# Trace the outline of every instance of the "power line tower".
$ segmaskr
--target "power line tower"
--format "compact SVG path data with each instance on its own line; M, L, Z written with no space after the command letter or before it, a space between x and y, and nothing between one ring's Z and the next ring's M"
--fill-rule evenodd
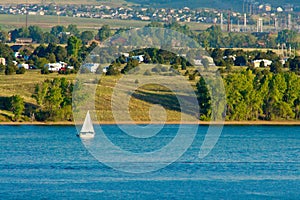
M257 21L257 32L263 32L263 19L261 18L260 17Z

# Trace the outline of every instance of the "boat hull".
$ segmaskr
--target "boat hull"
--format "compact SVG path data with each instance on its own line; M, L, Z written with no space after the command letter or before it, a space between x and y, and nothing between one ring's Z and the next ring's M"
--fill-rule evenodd
M81 138L85 139L89 139L94 138L95 133L94 135L94 133L90 133L80 132L78 136Z

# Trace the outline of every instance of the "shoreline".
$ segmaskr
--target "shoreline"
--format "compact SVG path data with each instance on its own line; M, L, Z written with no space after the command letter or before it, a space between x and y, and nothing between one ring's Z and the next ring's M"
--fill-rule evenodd
M254 125L260 125L281 126L300 126L300 120L298 121L235 121L215 122L204 121L194 122L182 122L178 121L160 122L152 122L152 124L167 124L172 125L187 124L196 125L194 124L203 125L245 125L249 126ZM0 122L0 125L9 125L13 126L24 125L48 126L53 126L57 125L66 126L75 126L75 122ZM130 125L137 124L141 125L146 124L150 124L150 122L149 121L125 122L127 121L117 123L114 121L101 121L103 122L96 123L94 124L103 125L107 125L126 124Z

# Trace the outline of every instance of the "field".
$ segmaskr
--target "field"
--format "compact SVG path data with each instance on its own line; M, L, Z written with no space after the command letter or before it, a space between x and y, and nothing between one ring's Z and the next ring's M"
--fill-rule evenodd
M142 84L133 94L130 99L127 109L129 109L130 115L134 121L140 122L145 121L150 121L149 110L155 121L164 121L166 117L167 121L180 121L181 117L180 107L174 93L167 88L156 84ZM13 95L17 94L23 97L27 106L32 105L36 106L36 101L31 97L34 91L35 85L42 82L47 79L52 79L56 77L65 77L71 81L75 79L76 75L61 75L54 73L47 75L41 75L38 69L31 71L26 71L26 73L22 75L12 75L8 76L4 75L0 75L0 101ZM90 80L84 84L96 84L97 90L95 99L98 117L99 120L105 122L110 122L114 121L113 113L111 107L112 99L115 100L112 96L116 84L121 77L122 76L102 76L99 83L93 81L100 75L90 74L88 80ZM126 84L127 89L137 87L137 79L141 84L146 76L140 75L142 76L130 76L126 80ZM13 115L11 112L6 110L0 106L0 121L9 121L9 117ZM155 112L160 108L157 108L157 104L163 105L166 109L166 116L163 116L159 113ZM122 101L125 97L127 90L124 90L118 94L122 105ZM195 120L195 116L189 116L189 114L184 114L186 118L191 117ZM190 83L194 86L195 82ZM155 109L151 109L153 105ZM184 79L188 81L185 76Z
M37 25L46 30L50 30L54 26L58 25L62 25L66 26L70 24L75 24L82 30L97 30L105 24L107 24L113 28L118 28L122 27L127 28L129 27L134 28L140 28L145 26L151 22L149 21L125 20L111 19L107 19L85 18L71 17L59 16L61 17L53 16L34 16L30 15L32 16L28 16L28 25ZM23 15L10 15L2 14L0 17L0 25L2 29L10 30L19 27L25 26L26 17ZM185 23L193 30L205 30L213 24L196 23L190 22L192 23Z
M66 26L70 24L75 24L81 29L99 30L104 24L109 24L112 28L129 27L136 28L143 27L151 22L138 21L134 20L126 20L104 19L82 18L65 17L49 16L28 16L28 25L38 25L44 29L48 30L52 27L58 25L64 25ZM25 26L25 22L26 18L24 15L0 15L0 25L3 29L7 29L9 30L16 27L20 27Z

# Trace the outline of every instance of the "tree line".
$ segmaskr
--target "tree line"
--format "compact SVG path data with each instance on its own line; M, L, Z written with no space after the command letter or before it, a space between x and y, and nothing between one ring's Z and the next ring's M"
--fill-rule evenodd
M238 121L245 120L300 120L300 78L293 72L276 73L266 72L262 73L248 69L241 72L235 72L223 77L223 81L225 85L227 106L226 104L226 120L234 120ZM209 89L214 89L208 87L202 76L197 84L197 88L201 110L201 119L206 120L210 119L212 110L211 99L209 93Z

